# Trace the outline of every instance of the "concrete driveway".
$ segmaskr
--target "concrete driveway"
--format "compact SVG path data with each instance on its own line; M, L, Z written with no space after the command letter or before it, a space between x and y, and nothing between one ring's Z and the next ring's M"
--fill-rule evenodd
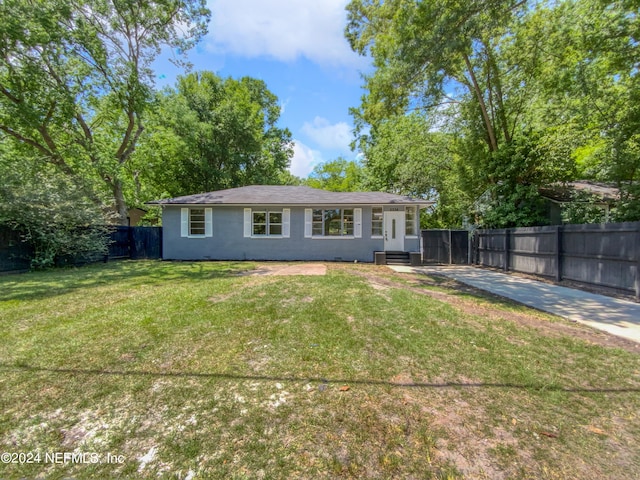
M574 289L554 285L489 270L467 266L428 266L416 267L390 266L393 270L398 272L445 276L460 282L515 301L522 304L626 338L640 343L640 304Z

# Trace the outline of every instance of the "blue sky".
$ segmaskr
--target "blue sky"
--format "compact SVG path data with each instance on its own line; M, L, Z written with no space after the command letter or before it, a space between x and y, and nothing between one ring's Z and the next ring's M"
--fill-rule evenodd
M297 176L306 177L316 164L342 156L348 159L356 159L358 153L350 151L349 144L352 140L353 122L348 110L359 105L363 84L360 73L368 70L368 60L352 52L343 34L346 21L345 0L209 0L208 5L212 13L208 36L187 55L195 70L211 70L223 77L235 77L250 76L264 80L271 91L278 96L282 109L280 126L289 128L295 141L294 154L290 170ZM183 73L162 57L154 65L157 86L173 85L178 74Z

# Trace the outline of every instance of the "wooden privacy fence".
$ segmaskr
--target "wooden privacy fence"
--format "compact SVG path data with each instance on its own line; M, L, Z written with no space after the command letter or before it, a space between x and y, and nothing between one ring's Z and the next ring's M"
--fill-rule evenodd
M154 259L158 259L162 257L162 227L140 227L118 226L111 232L111 242L109 246L109 258Z
M90 261L106 261L110 259L157 259L162 258L162 227L141 227L115 226L111 228L107 257L101 254L89 255ZM20 233L8 228L0 227L0 273L27 271L30 267L34 252L33 248L29 243L24 242ZM62 258L57 260L58 265L75 265L88 263L86 255L82 260L71 258Z
M640 301L640 221L627 223L596 225L571 225L490 230L477 230L473 239L473 254L472 263L517 272L539 275L552 278L557 281L568 280L585 284L611 288L633 293Z
M20 233L7 227L0 227L0 272L24 271L29 269L31 264L31 260L34 254L34 249L31 245L23 241Z
M467 264L468 260L469 232L465 230L433 229L421 231L422 241L422 262L428 264Z

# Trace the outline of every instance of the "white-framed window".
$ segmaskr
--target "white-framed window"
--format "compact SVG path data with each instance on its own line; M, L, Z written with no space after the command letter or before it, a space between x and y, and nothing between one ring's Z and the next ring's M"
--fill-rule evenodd
M282 236L282 231L283 215L282 211L252 211L252 236Z
M189 235L192 236L205 235L205 208L190 208L189 211Z
M312 226L312 232L313 236L353 236L354 232L354 209L351 208L345 209L334 208L336 209L313 209Z
M181 208L181 236L193 238L212 237L213 235L212 208L208 207L192 207L188 208Z
M371 237L382 237L383 233L383 207L372 207L371 220Z
M255 238L268 237L274 237L289 238L290 234L290 209L286 208L279 210L260 209L254 210L250 208L244 208L244 237L251 237Z
M346 207L348 208L305 208L305 221L304 238L362 238L362 208Z
M417 206L407 206L405 209L405 236L417 236L417 226L418 222L417 211Z

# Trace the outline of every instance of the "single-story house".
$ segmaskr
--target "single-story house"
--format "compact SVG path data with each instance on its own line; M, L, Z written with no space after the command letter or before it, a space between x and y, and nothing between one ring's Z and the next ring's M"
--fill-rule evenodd
M428 206L430 202L394 194L379 192L331 192L303 186L259 186L242 187L149 202L162 207L163 239L163 258L181 260L271 260L374 261L374 252L408 252L420 252L419 220L421 208Z

